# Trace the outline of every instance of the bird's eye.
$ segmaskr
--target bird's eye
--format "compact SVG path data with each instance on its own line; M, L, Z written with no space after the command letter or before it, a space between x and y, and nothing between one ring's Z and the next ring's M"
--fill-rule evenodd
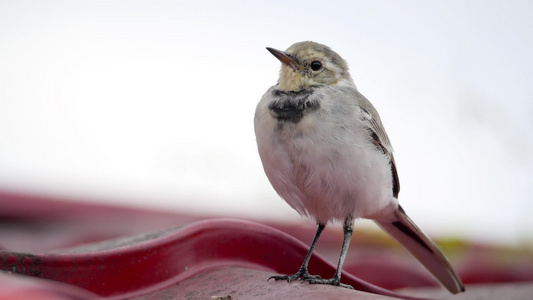
M322 63L319 61L313 61L310 66L313 71L317 71L321 69L322 67Z

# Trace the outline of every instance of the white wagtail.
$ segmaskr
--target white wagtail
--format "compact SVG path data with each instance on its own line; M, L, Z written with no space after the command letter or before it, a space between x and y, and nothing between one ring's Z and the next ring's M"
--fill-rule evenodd
M351 286L341 283L341 272L353 231L354 220L358 218L371 219L400 243L415 257L452 293L464 291L463 284L447 260L432 241L415 225L398 203L399 181L391 144L376 109L357 89L349 73L346 61L325 45L308 41L294 44L285 51L267 48L282 64L278 83L270 88L264 95L257 106L254 123L259 153L267 176L276 191L288 204L302 215L311 217L319 224L315 237L301 267L296 274L272 276L274 280L300 280L315 284L327 284L351 288ZM327 279L308 274L308 264L315 245L327 223L336 221L343 221L344 239L338 265L333 278Z

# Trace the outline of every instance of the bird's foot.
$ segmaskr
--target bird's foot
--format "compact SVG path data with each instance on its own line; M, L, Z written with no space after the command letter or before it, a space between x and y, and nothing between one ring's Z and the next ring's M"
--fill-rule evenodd
M333 278L328 279L324 279L318 278L320 279L316 279L306 280L311 284L324 284L337 286L349 289L355 289L350 285L344 284L340 282L340 278L333 277Z
M300 269L296 274L290 275L279 275L271 276L267 281L271 279L273 279L276 281L281 280L285 280L289 282L296 280L307 281L309 282L313 280L324 280L318 275L310 275L307 270L303 269L304 270Z

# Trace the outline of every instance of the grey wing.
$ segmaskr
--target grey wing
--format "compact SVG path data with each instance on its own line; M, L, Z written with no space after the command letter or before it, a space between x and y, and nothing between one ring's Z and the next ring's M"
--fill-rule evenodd
M392 146L383 126L376 110L372 105L366 98L362 97L360 104L361 115L363 120L367 126L373 142L375 146L383 152L390 160L393 184L393 196L397 199L400 190L400 186L399 179L393 154Z

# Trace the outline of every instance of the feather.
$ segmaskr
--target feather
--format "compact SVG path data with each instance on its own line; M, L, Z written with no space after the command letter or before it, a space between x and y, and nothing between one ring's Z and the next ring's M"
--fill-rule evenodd
M374 220L379 226L401 244L405 248L423 265L429 270L446 289L455 294L464 291L464 287L460 279L446 258L433 242L421 231L407 215L400 205L394 212L392 219L391 217Z

